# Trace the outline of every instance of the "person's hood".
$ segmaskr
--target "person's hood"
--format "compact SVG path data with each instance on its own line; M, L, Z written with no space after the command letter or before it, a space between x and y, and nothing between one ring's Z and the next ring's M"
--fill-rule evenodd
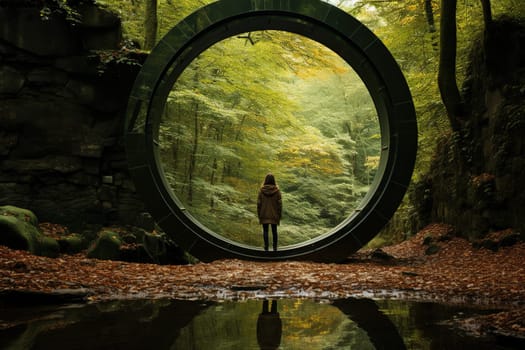
M262 193L267 196L271 196L278 192L279 190L278 186L274 185L267 185L269 184L265 185L261 188Z

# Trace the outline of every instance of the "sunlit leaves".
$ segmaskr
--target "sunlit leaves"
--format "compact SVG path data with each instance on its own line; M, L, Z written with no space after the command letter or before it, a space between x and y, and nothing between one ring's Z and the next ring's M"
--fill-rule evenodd
M285 163L287 167L299 169L298 170L306 176L312 176L311 172L319 172L326 175L333 174L339 174L343 173L342 161L339 155L342 151L339 145L331 143L329 139L326 139L321 136L317 129L311 131L304 134L308 135L308 139L301 135L288 139L282 150L278 153L278 157L281 162ZM307 130L312 128L304 128Z

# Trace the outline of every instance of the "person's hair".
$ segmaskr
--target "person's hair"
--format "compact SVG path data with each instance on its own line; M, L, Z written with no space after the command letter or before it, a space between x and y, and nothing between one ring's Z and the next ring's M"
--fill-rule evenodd
M263 185L276 185L276 183L275 178L273 174L270 173L266 175Z

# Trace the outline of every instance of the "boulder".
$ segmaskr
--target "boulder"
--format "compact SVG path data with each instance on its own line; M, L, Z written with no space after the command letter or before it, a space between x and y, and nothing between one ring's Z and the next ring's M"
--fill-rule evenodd
M188 264L188 257L185 252L172 241L168 237L165 233L161 232L159 233L155 232L151 233L147 232L143 237L143 241L142 245L154 263L161 264Z
M46 20L41 18L41 13L37 7L4 8L0 7L0 38L17 47L37 55L44 56L63 56L77 53L82 50L81 42L78 31L64 17L57 13L52 15ZM41 38L53 38L50 40L44 40Z
M43 235L38 228L38 219L31 211L13 206L2 206L0 209L0 244L7 246L13 249L26 250L36 255L55 257L59 255L59 245L53 238Z
M37 226L39 222L37 216L31 211L27 209L20 208L13 206L8 205L0 207L0 215L9 216L15 217L17 219L28 223L33 226Z
M88 257L97 259L106 260L120 260L120 250L122 243L122 241L118 233L104 230L100 232L98 237L91 245L88 249L87 254Z
M58 257L60 252L60 248L58 242L54 239L41 234L37 236L37 249L32 253L36 255L51 257L53 258Z
M58 243L60 247L60 251L63 253L68 254L75 254L80 252L84 247L84 241L81 235L77 234L72 234L65 236L58 239Z
M125 231L120 232L124 243L120 249L120 260L132 262L163 264L189 264L189 258L183 250L179 248L176 244L169 239L165 233L157 231L149 232L139 227L133 226L128 226Z
M122 36L121 21L118 15L98 6L90 4L83 4L78 7L82 20L79 26L82 30L83 47L88 50L117 49L122 41Z
M96 28L97 29L120 28L121 24L121 21L118 15L98 6L90 4L82 4L77 7L82 19L80 27Z
M34 249L34 238L35 234L30 230L26 229L26 225L15 217L7 215L2 215L0 218L0 244L7 246L13 249L24 250L30 250Z

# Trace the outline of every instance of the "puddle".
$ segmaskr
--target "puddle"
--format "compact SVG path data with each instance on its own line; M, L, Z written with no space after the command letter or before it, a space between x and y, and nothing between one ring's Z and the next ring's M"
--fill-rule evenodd
M0 349L206 349L309 349L471 349L515 349L512 344L502 343L500 339L474 337L446 326L448 320L487 313L490 310L438 304L394 300L344 299L331 302L320 302L307 299L278 299L272 300L227 301L221 302L169 300L126 300L89 304L67 305L55 307L17 307L3 306L0 318Z

